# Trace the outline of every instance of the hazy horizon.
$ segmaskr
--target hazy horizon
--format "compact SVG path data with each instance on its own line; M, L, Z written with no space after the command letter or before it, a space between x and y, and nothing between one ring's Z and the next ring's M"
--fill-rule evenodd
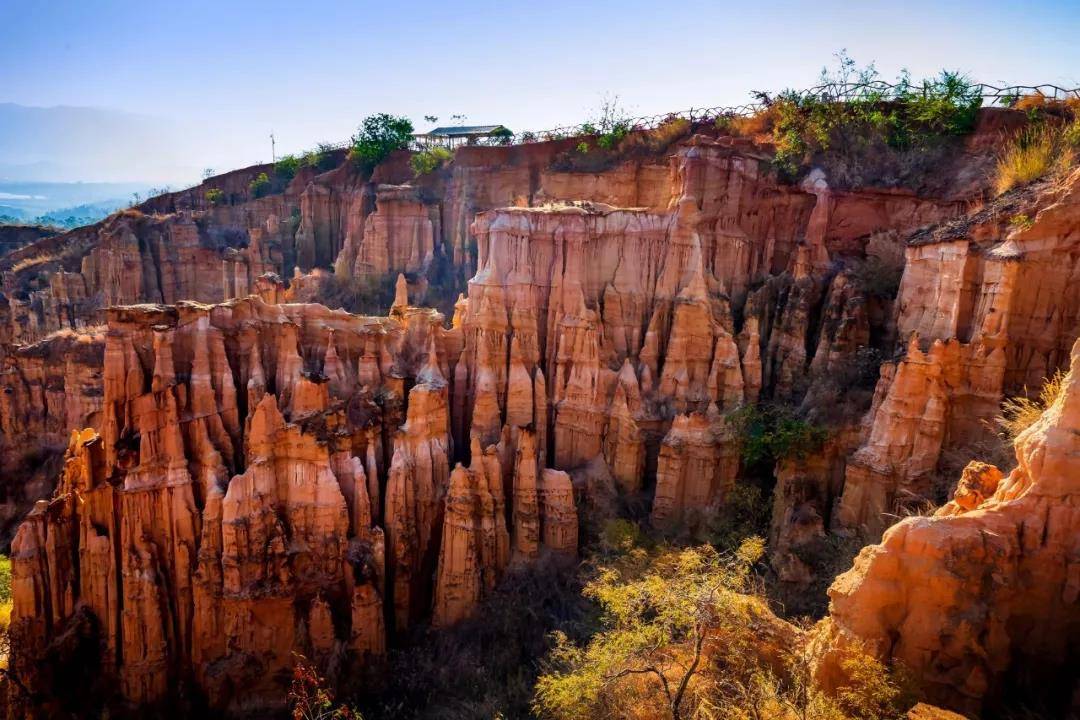
M424 115L437 115L440 125L461 114L468 124L500 123L517 130L539 130L583 121L605 96L616 95L633 115L748 102L751 91L810 86L842 47L861 64L873 62L889 80L905 67L918 79L949 67L982 82L1080 84L1080 4L1057 1L1034 2L1019 8L1005 2L958 2L945 7L921 0L905 5L867 4L854 11L843 2L783 2L762 6L694 0L667 11L635 0L590 3L586 8L559 1L542 6L466 1L453 5L419 2L405 10L383 4L311 2L302 9L276 2L188 3L183 9L116 0L84 5L66 1L43 4L12 2L0 7L0 113L34 115L17 133L0 123L0 179L115 181L179 185L196 182L205 167L219 172L271 159L270 132L275 133L278 155L347 139L365 115L384 111L410 117L418 129L429 127Z

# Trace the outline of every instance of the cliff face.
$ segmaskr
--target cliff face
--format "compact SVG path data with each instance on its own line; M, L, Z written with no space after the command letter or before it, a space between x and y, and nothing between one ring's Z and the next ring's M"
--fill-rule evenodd
M854 639L866 642L876 653L902 661L920 678L926 696L948 707L976 714L1020 689L1041 697L1053 713L1069 708L1075 680L1075 652L1080 626L1077 576L1080 470L1077 466L1077 431L1080 421L1080 341L1072 349L1073 370L1054 404L1014 442L1017 467L1005 477L995 466L972 462L965 470L951 501L930 517L908 518L887 530L881 544L864 548L852 569L837 579L830 591L833 644L839 646ZM827 676L834 670L827 659L820 671Z
M831 530L872 534L890 525L899 508L937 493L945 452L974 442L1002 399L1061 364L1075 335L1075 183L1030 197L1031 226L1009 228L1011 207L968 211L967 201L872 189L835 192L819 171L797 187L777 181L760 147L715 133L687 138L667 152L594 173L560 171L552 161L573 143L460 149L449 169L419 178L396 156L365 179L348 164L319 175L307 168L266 198L245 195L255 168L209 180L203 187L154 199L141 208L0 258L7 305L1 306L0 448L13 454L36 436L68 452L56 493L27 516L14 543L13 670L34 688L53 688L73 657L101 663L104 683L133 704L166 702L181 689L233 714L269 711L284 702L281 674L300 651L339 676L380 656L391 641L423 622L448 627L473 611L510 567L543 556L574 557L579 543L579 510L607 507L616 493L646 499L654 526L694 525L720 510L746 469L728 412L754 402L790 407L831 429L822 449L777 466L770 550L781 581L801 589L816 579L808 551ZM338 281L399 275L388 318L364 317L286 299L318 296L332 266ZM949 512L962 516L994 492L987 473L969 477ZM409 294L446 306L454 278L471 275L448 329L440 312L409 306ZM19 502L46 496L52 476L20 487ZM881 652L904 658L924 641L917 633ZM846 614L835 594L838 627L876 638ZM870 271L904 268L900 289ZM204 197L211 185L225 194L217 206Z

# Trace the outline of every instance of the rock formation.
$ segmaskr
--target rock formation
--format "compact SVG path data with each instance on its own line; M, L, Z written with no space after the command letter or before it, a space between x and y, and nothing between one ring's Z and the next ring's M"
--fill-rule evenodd
M745 469L730 412L755 403L779 405L831 431L822 446L777 464L770 548L779 579L798 590L816 579L808 551L831 531L874 536L904 508L940 495L946 454L978 441L1002 400L1061 367L1077 332L1077 178L968 212L971 196L925 197L893 189L834 190L821 170L792 185L768 170L769 150L706 125L662 154L633 158L598 173L569 172L555 161L573 142L461 148L446 168L417 178L399 153L365 176L339 155L329 171L305 168L264 197L252 197L247 184L266 165L239 171L0 256L0 450L8 463L34 438L39 447L69 448L55 494L45 501L57 474L18 472L0 518L40 499L14 540L13 671L31 687L80 692L54 683L74 661L100 665L100 682L135 707L168 703L181 693L232 715L274 712L284 701L282 673L300 651L336 677L371 661L420 623L446 627L474 612L511 566L577 554L583 509L613 508L617 495L649 503L654 526L694 524L722 510ZM1021 468L1002 480L991 466L972 466L939 516L900 523L833 590L836 636L868 639L882 655L902 659L931 681L931 698L964 710L977 706L1021 657L1039 668L1062 668L1069 632L1052 637L1035 610L1070 624L1067 491L1049 489L1062 475L1040 459L1063 451L1070 415L1019 442ZM392 286L383 317L363 317L317 303ZM1008 639L1030 630L1037 640L1019 649ZM1006 219L1022 209L1034 220L1015 228ZM926 616L931 600L949 609L940 619ZM934 594L912 590L922 578L934 579ZM1019 519L1008 507L1039 501ZM984 602L977 619L960 611Z
M1049 708L1061 711L1071 706L1079 615L1077 576L1078 498L1080 491L1076 429L1080 428L1080 373L1069 374L1061 394L1036 423L1019 435L1014 443L1017 467L1006 476L993 466L973 462L965 471L952 500L931 517L910 517L887 530L881 544L864 548L852 569L837 579L830 591L833 644L859 640L880 655L901 661L920 679L926 697L947 707L975 715L1018 688L1037 688ZM1079 341L1072 350L1073 369L1080 367ZM827 660L820 672L832 672Z

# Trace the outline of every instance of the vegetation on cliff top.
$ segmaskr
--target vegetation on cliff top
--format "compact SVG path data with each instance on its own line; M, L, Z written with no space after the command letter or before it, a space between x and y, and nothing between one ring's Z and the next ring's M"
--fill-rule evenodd
M1028 126L1009 138L999 155L996 167L995 189L999 194L1050 175L1063 175L1073 167L1080 147L1080 118L1067 119L1031 112Z
M880 76L873 63L861 68L843 51L839 52L835 70L822 69L822 86L837 88L836 95L815 95L786 90L773 99L761 94L766 106L761 122L770 128L775 150L774 164L780 173L792 179L804 173L814 159L829 166L828 176L852 186L865 182L871 172L909 183L934 165L946 140L972 131L982 99L979 87L959 72L943 71L936 77L914 84L906 70L892 86L880 82ZM891 169L881 164L887 159L893 160Z
M415 153L410 157L410 164L416 177L434 172L448 162L453 158L453 152L448 148L441 146L434 146Z
M407 149L412 138L413 126L409 118L380 113L364 119L357 133L352 139L352 144L349 154L350 159L363 171L369 172L392 153L396 150Z

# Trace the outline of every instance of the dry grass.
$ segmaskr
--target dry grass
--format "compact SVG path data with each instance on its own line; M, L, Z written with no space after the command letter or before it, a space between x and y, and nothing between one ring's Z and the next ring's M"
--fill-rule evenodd
M1047 96L1040 92L1036 92L1019 98L1013 107L1014 109L1027 112L1034 111L1051 111L1076 114L1080 111L1080 98L1059 99Z
M62 259L62 253L58 252L47 252L39 255L23 258L12 265L11 272L17 274L35 266L57 261Z
M655 147L665 149L678 140L686 136L692 129L691 123L688 119L679 117L673 117L666 120L660 125L650 132L651 139Z
M1053 376L1046 380L1035 399L1024 396L1009 398L1002 403L1002 413L994 419L1001 430L1002 436L1011 441L1036 422L1047 409L1060 399L1064 391L1067 374L1059 369Z
M722 132L739 137L750 137L772 132L774 116L772 109L766 108L750 116L722 116L716 119L716 128Z
M1063 173L1074 164L1077 142L1080 138L1080 120L1070 123L1045 123L1026 128L1009 141L999 156L996 168L995 188L999 194L1055 173Z

